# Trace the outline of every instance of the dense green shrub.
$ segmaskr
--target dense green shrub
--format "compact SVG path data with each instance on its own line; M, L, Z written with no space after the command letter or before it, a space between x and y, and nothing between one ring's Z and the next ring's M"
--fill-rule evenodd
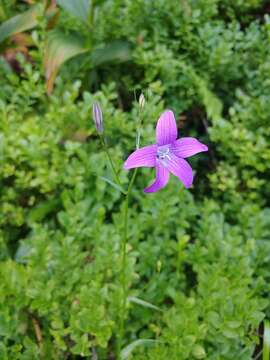
M269 174L270 60L269 46L270 24L266 2L258 0L230 0L98 1L99 20L93 34L93 41L96 48L111 40L120 39L128 40L132 47L132 60L125 64L102 65L95 68L84 57L71 60L62 67L51 96L46 96L43 63L43 51L46 34L41 23L31 33L35 44L29 51L31 62L18 55L21 71L16 74L2 57L0 64L0 169L0 359L72 359L83 358L114 359L116 338L119 328L119 307L121 288L119 283L120 261L119 255L123 204L119 192L100 178L113 178L91 120L91 105L98 99L103 109L106 132L111 154L117 165L124 184L130 174L121 170L123 161L134 148L138 108L134 94L144 90L146 97L142 142L148 145L154 138L154 124L165 107L171 107L177 115L180 134L196 136L209 145L210 151L191 160L197 172L193 189L187 191L173 178L167 188L153 195L145 195L142 190L155 174L149 169L140 169L132 196L129 229L128 283L129 293L158 307L153 309L129 301L125 346L139 339L153 339L158 341L141 343L130 353L130 359L231 359L250 360L259 341L259 325L269 314L270 195ZM62 10L58 26L67 31L85 31L78 21ZM6 13L11 16L25 5L4 1Z

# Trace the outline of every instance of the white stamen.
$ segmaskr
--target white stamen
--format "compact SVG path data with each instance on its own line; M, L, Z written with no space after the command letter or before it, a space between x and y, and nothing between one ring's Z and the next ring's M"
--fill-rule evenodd
M170 150L168 146L161 146L163 147L159 147L157 151L157 157L159 160L163 160L162 163L166 163L166 160L171 160L170 154Z

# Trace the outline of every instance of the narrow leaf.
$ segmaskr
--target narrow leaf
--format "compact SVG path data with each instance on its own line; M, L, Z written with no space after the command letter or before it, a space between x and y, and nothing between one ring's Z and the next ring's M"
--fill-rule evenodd
M129 43L125 41L115 41L106 45L102 48L94 50L92 53L91 58L94 66L98 66L104 64L104 63L115 62L125 62L131 60L131 48Z
M42 202L32 209L29 213L28 218L30 221L34 221L37 222L43 220L46 215L53 211L58 207L60 203L59 199L52 199L50 200L49 200Z
M138 339L140 340L135 340L135 341L128 345L123 349L122 350L120 354L120 358L123 360L128 359L129 355L130 356L134 349L138 347L139 346L151 346L157 343L160 343L160 341L152 339Z
M6 39L12 35L28 30L36 26L37 25L38 7L39 6L32 6L29 10L13 17L1 24L0 29L0 42L2 42Z
M45 58L46 80L46 89L48 94L50 94L53 88L54 81L59 69L63 63L75 56L88 51L85 45L84 39L74 34L65 34L57 30L49 31L47 42L45 49Z
M128 299L128 301L135 303L144 307L154 309L154 310L162 312L163 310L155 305L152 304L139 298L131 296L129 296Z
M105 177L101 176L99 178L106 182L116 189L117 190L124 194L125 194L125 191L118 185L109 179Z
M87 23L88 21L89 14L90 10L90 1L88 0L57 0L57 4L60 6L72 16L73 16Z
M264 328L263 345L263 360L269 360L270 358L270 325L268 320L265 320L264 323Z

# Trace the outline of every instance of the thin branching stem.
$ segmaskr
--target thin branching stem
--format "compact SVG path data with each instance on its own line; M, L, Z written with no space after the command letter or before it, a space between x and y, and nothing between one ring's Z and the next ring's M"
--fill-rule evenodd
M121 302L120 325L119 336L117 348L117 356L120 360L120 351L123 344L124 337L125 331L125 321L127 304L128 292L127 276L126 272L127 264L127 251L128 229L129 207L129 203L130 195L132 191L133 185L136 178L138 167L134 171L128 186L127 193L126 191L123 213L123 234L121 248L121 277L122 297ZM138 149L140 145L140 140L142 120L142 108L139 108L139 122L137 126L136 145L136 149Z
M125 322L127 302L128 293L127 280L126 272L127 258L127 250L128 230L129 204L129 200L132 189L137 173L137 168L136 168L131 178L125 198L123 214L123 233L121 251L121 279L122 295L121 304L120 327L119 333L118 352L118 359L119 357L120 350L123 344L123 340L125 331L124 321Z
M112 170L114 174L115 180L116 181L118 186L122 189L122 185L117 172L114 164L109 151L108 147L104 138L101 134L100 136L100 140L102 144L104 150L106 154L110 164ZM123 193L125 193L124 190Z

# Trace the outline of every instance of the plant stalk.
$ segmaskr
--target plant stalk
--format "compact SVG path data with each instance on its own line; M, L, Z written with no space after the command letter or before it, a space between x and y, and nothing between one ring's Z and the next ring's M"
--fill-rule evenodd
M137 173L138 169L137 167L134 171L130 181L128 187L127 191L125 195L125 200L123 214L123 234L121 248L121 280L122 294L121 305L119 337L117 345L117 359L121 360L120 354L123 343L125 331L125 321L127 304L128 290L126 273L127 253L128 228L129 206L129 200L130 196ZM141 130L142 118L142 108L140 108L139 113L139 122L137 126L136 145L136 149L138 149L140 145Z
M123 234L121 250L121 281L122 293L121 306L120 323L119 338L117 350L118 355L118 359L120 359L120 351L123 344L125 329L124 323L125 321L127 301L127 281L126 274L127 252L128 226L129 208L129 199L133 186L137 173L137 167L133 173L133 174L129 184L127 192L125 196L125 200L123 214Z
M104 150L106 154L110 164L112 170L114 174L114 176L118 186L122 189L122 185L119 178L118 174L115 167L108 148L105 140L101 134L100 136L100 140L102 144Z

